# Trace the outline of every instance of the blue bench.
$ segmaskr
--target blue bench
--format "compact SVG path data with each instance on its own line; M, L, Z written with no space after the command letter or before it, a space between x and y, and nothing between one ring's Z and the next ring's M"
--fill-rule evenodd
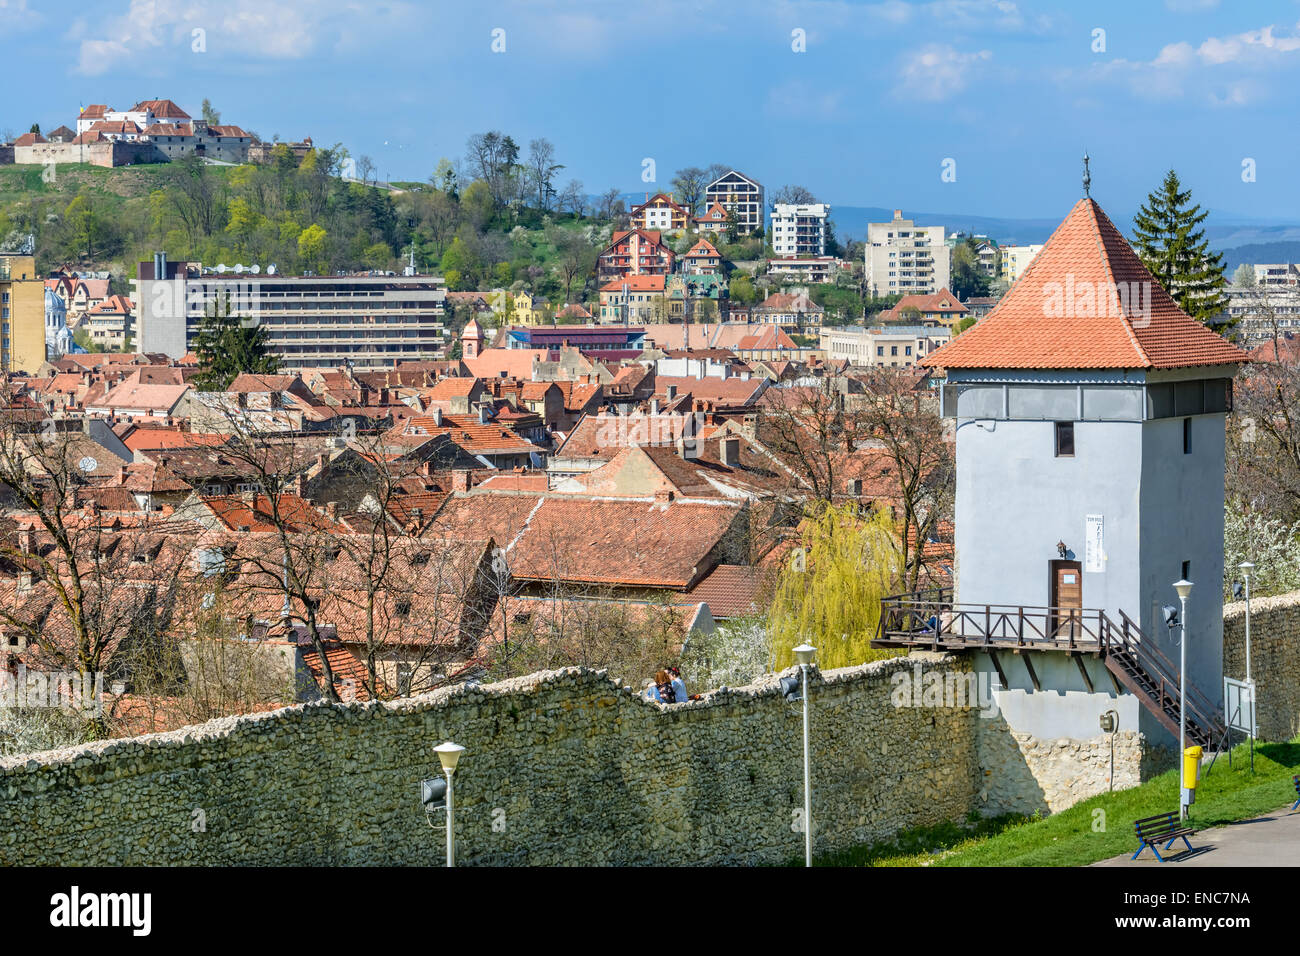
M1193 849L1187 837L1197 832L1195 828L1187 826L1179 819L1178 814L1170 812L1142 819L1135 822L1135 830L1140 843L1138 850L1133 855L1131 859L1136 860L1143 850L1149 845L1159 862L1165 862L1159 853L1158 844L1164 843L1167 852L1179 838L1183 839L1189 851Z

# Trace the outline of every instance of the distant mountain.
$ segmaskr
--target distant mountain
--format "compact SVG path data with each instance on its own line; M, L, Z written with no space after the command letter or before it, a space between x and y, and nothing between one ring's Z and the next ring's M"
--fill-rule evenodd
M1230 275L1240 265L1244 263L1256 264L1271 263L1293 263L1300 262L1300 240L1245 244L1228 249L1220 249L1224 257L1225 273Z

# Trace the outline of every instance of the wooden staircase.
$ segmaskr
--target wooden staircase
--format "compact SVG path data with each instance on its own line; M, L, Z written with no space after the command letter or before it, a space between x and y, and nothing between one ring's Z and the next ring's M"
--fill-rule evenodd
M1102 642L1102 657L1108 669L1120 684L1136 696L1147 710L1176 738L1179 732L1179 693L1178 670L1151 642L1145 639L1139 627L1121 611L1122 626L1110 625ZM1197 686L1189 681L1185 689L1187 709L1186 722L1186 740L1188 745L1201 746L1208 751L1215 748L1224 737L1225 727L1217 709Z

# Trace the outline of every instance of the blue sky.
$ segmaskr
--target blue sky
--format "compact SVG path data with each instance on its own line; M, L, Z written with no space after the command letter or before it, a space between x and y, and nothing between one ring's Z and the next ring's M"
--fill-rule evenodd
M1235 0L1134 0L1055 4L1008 0L754 2L534 0L418 4L391 0L108 0L97 4L0 0L0 57L13 93L0 110L0 131L72 124L80 103L104 102L121 109L142 98L171 97L193 114L208 96L228 123L288 139L342 142L395 179L427 178L441 156L459 157L471 132L501 128L521 143L545 135L587 192L654 190L683 165L732 164L772 187L795 181L834 204L911 208L977 215L1060 218L1080 193L1080 156L1085 147L1093 157L1093 195L1117 216L1131 212L1169 166L1177 168L1200 202L1223 214L1300 220L1295 92L1300 74L1300 4ZM645 158L654 159L658 184L641 182ZM955 160L956 182L941 181L944 159ZM1256 181L1242 182L1245 159L1255 160ZM492 52L495 29L504 30L505 52Z

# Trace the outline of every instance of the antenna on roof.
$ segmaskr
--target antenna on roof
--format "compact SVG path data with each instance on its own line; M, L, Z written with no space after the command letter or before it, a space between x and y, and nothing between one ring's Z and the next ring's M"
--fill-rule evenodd
M1083 183L1084 198L1089 198L1090 194L1091 176L1090 178L1089 164L1090 158L1085 150L1083 158L1084 170L1082 183Z

